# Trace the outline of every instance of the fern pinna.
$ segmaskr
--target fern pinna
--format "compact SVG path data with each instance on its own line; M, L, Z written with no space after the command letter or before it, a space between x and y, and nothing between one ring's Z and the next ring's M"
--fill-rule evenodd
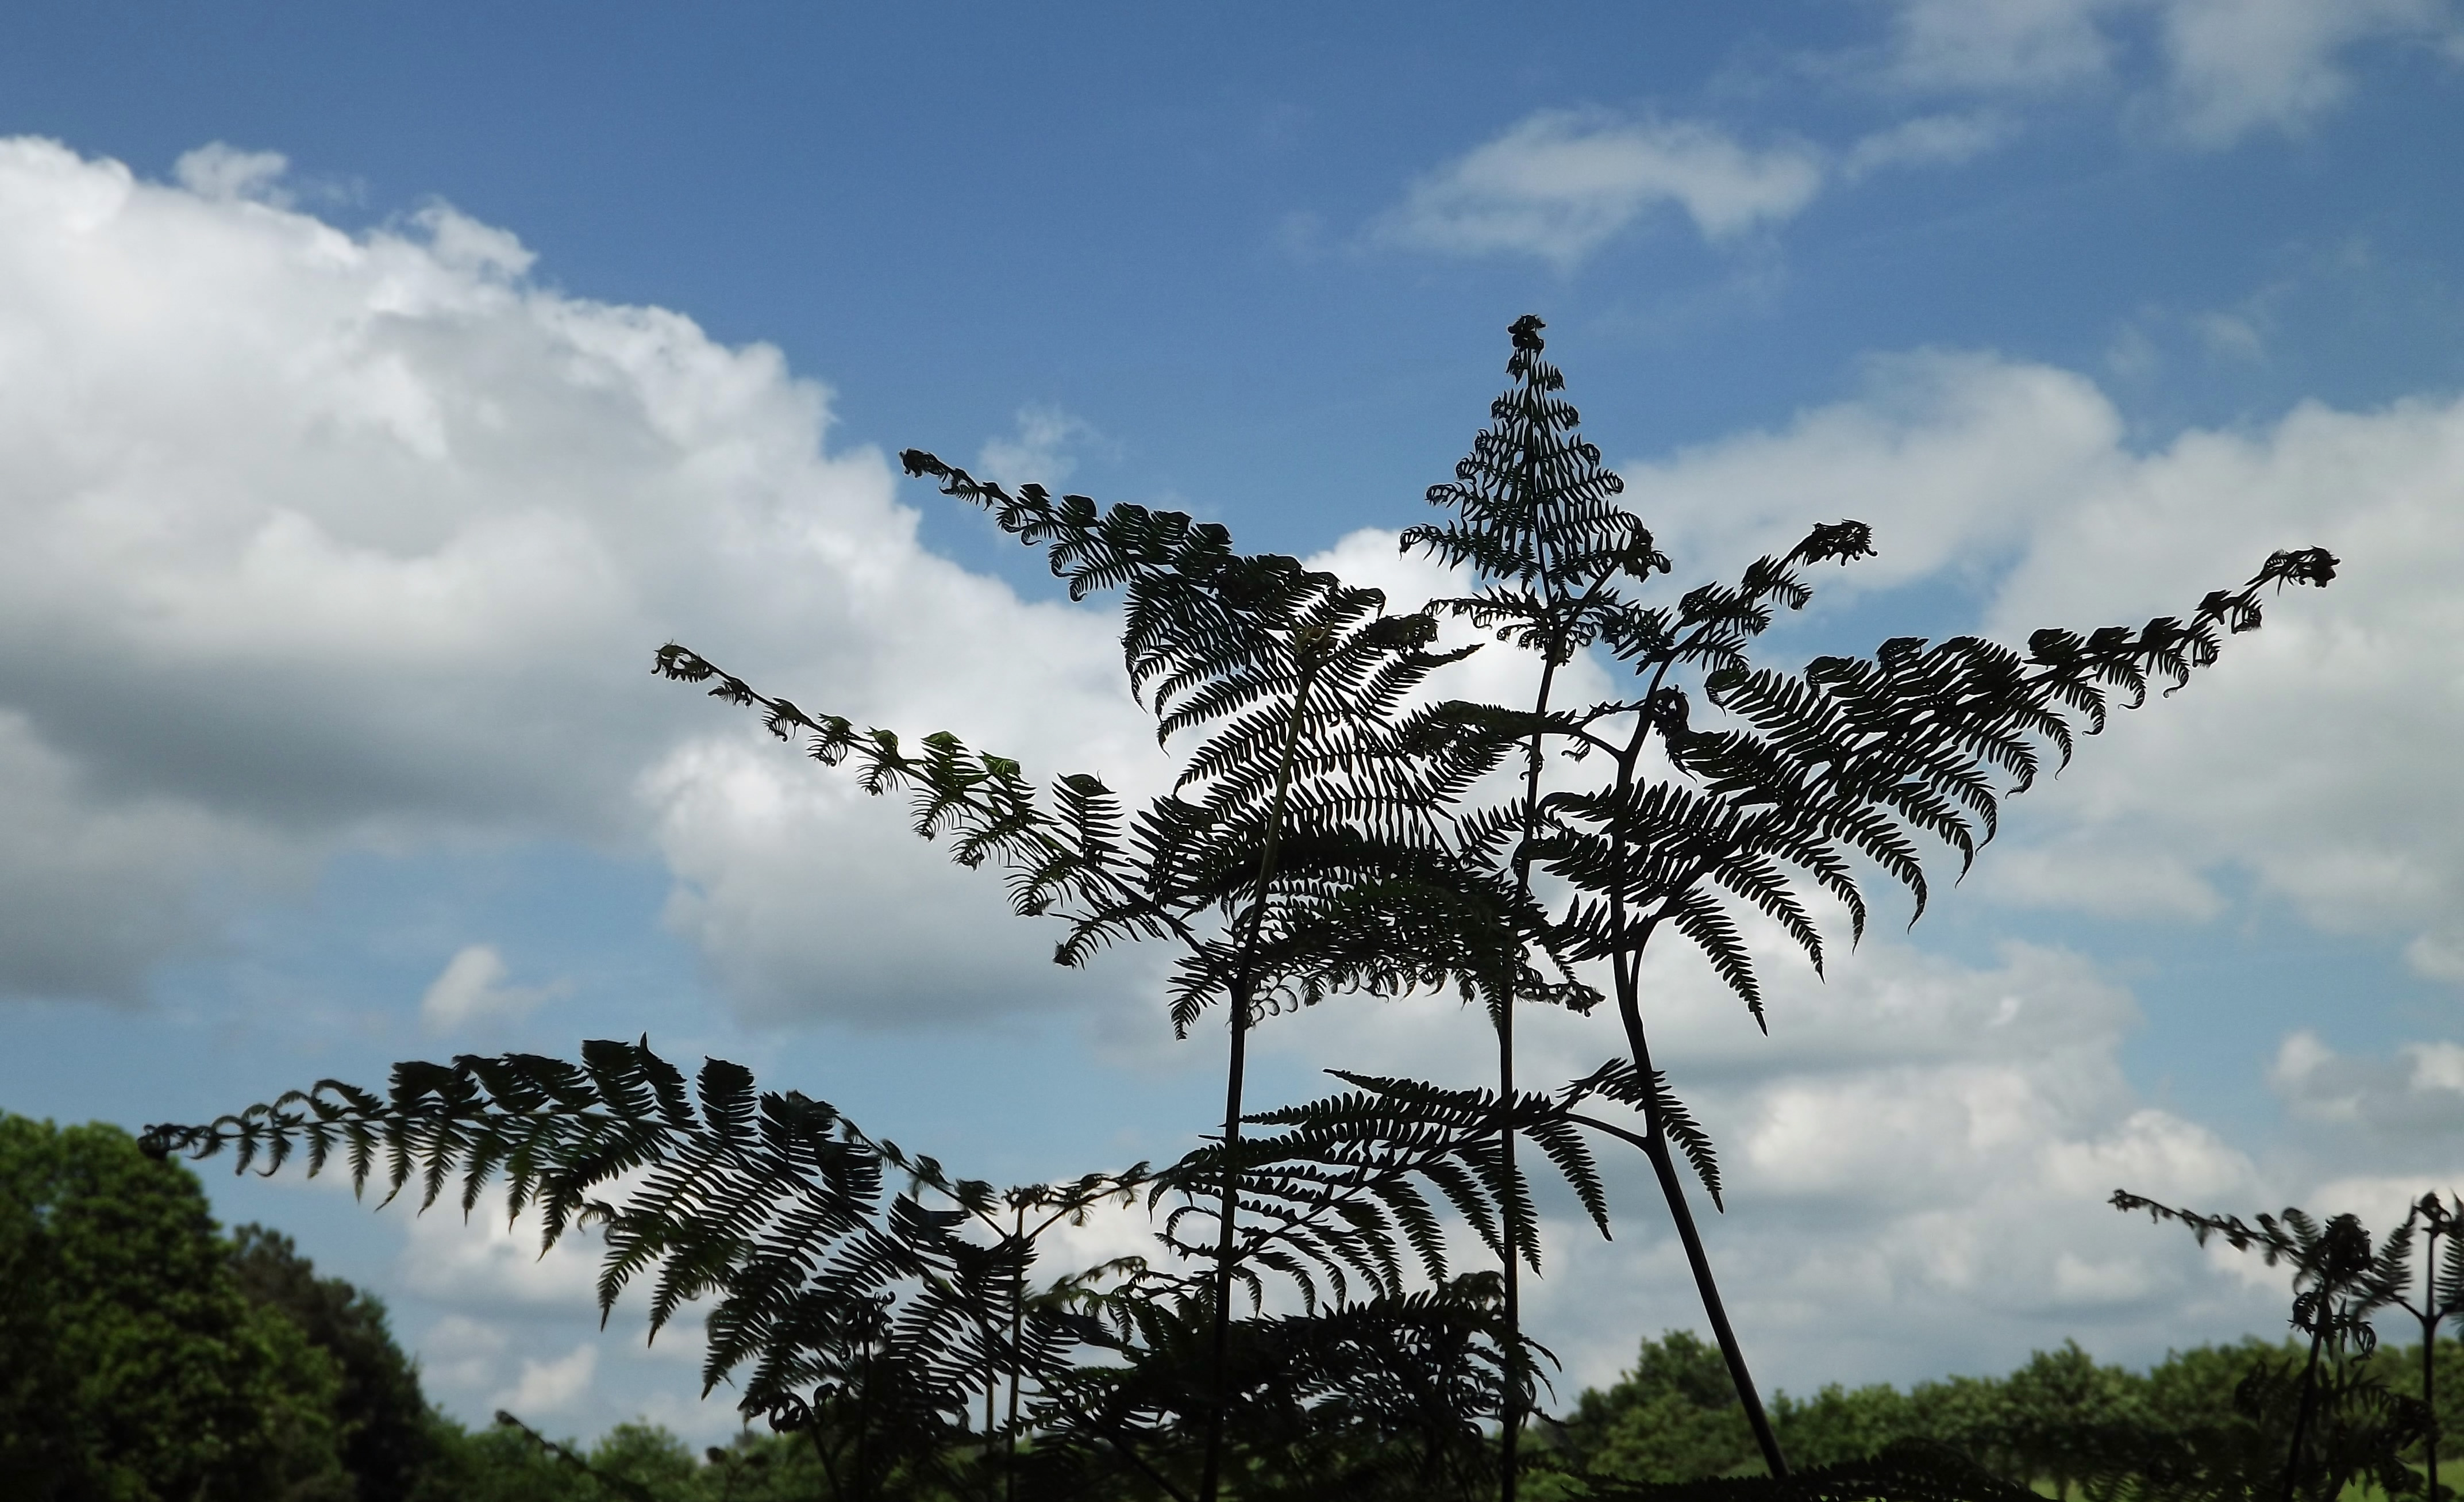
M947 1178L936 1163L868 1138L821 1100L756 1090L748 1071L712 1059L692 1082L643 1044L587 1043L580 1064L524 1054L399 1065L385 1095L330 1080L205 1126L152 1127L148 1149L208 1157L231 1148L239 1170L275 1171L303 1150L312 1176L340 1155L356 1191L376 1181L387 1202L412 1187L423 1210L452 1188L466 1216L499 1180L512 1216L536 1210L545 1246L588 1224L605 1240L597 1292L604 1321L624 1291L648 1274L652 1336L689 1302L709 1298L704 1393L739 1373L743 1412L806 1434L842 1496L873 1497L892 1474L932 1476L951 1484L984 1438L968 1430L970 1405L1005 1373L1044 1379L1066 1369L1082 1338L1069 1315L1025 1295L1035 1236L998 1213L1006 1206L985 1182ZM1045 1222L1134 1188L1136 1172L1009 1198Z
M1640 1010L1639 963L1650 940L1668 930L1694 945L1762 1026L1763 991L1737 916L1749 910L1772 921L1820 972L1826 949L1808 899L1816 891L1838 901L1858 937L1868 919L1860 862L1906 887L1924 912L1925 843L1948 847L1965 868L1993 830L1999 798L2027 789L2047 757L2066 762L2079 729L2101 731L2112 704L2142 705L2152 680L2176 688L2217 656L2222 636L2257 628L2269 585L2327 584L2338 561L2316 547L2277 553L2240 589L2211 591L2189 616L2093 631L2037 630L2024 653L1975 637L1891 639L1868 658L1821 656L1795 674L1753 664L1748 651L1782 608L1800 609L1811 598L1807 570L1872 554L1871 529L1854 519L1815 525L1787 555L1757 559L1735 585L1705 583L1668 605L1645 605L1640 595L1672 566L1642 521L1617 502L1623 486L1584 438L1534 317L1512 324L1508 387L1452 480L1427 492L1447 519L1405 531L1400 545L1468 570L1476 590L1435 606L1539 658L1539 693L1529 706L1453 703L1438 712L1527 757L1520 795L1458 820L1478 857L1528 895L1534 866L1557 878L1566 895L1527 937L1554 957L1605 964L1635 1077L1658 1080ZM1773 1475L1786 1468L1724 1306L1668 1149L1669 1119L1659 1089L1639 1095L1645 1148L1751 1426ZM1631 667L1631 692L1580 709L1551 702L1556 669L1585 651ZM1500 1020L1501 1074L1511 1075L1510 1015ZM1544 765L1564 766L1561 789L1542 793Z
M579 1063L521 1054L402 1064L383 1095L331 1080L206 1125L152 1127L148 1150L208 1158L230 1150L237 1171L341 1165L355 1187L473 1210L500 1182L509 1215L535 1211L546 1246L587 1225L605 1240L598 1292L604 1321L627 1289L647 1279L652 1336L693 1301L708 1301L704 1392L733 1381L745 1415L806 1436L839 1497L865 1498L929 1486L969 1496L1062 1496L1135 1475L1176 1496L1195 1495L1220 1414L1243 1470L1284 1472L1286 1484L1247 1495L1429 1495L1433 1478L1487 1474L1482 1424L1501 1412L1506 1378L1493 1278L1458 1277L1448 1264L1436 1205L1442 1204L1500 1248L1502 1224L1530 1190L1503 1168L1491 1131L1500 1110L1486 1094L1361 1076L1335 1098L1253 1116L1258 1131L1155 1171L1146 1166L1001 1192L864 1134L822 1100L759 1090L741 1067L712 1059L692 1081L643 1043L588 1043ZM1166 1205L1164 1244L1204 1262L1212 1243L1180 1241L1177 1226L1229 1180L1243 1212L1238 1278L1263 1303L1266 1277L1287 1278L1304 1312L1239 1322L1221 1356L1214 1352L1215 1278L1131 1258L1038 1281L1045 1232L1108 1203ZM1606 1204L1574 1110L1533 1095L1507 1112L1605 1228Z

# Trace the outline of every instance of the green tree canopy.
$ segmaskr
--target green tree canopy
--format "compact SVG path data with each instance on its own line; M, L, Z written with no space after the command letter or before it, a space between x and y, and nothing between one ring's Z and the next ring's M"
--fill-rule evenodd
M356 1485L357 1502L402 1502L410 1497L434 1446L430 1419L414 1366L392 1338L384 1303L339 1277L320 1277L288 1236L260 1225L243 1225L234 1233L229 1261L238 1288L252 1302L285 1314L336 1365L339 1381L334 1412L342 1431L342 1459Z
M245 1295L195 1176L184 1167L148 1159L126 1133L103 1124L68 1128L0 1114L0 1473L11 1502L318 1502L353 1496L336 1403L342 1385L338 1364L291 1319Z

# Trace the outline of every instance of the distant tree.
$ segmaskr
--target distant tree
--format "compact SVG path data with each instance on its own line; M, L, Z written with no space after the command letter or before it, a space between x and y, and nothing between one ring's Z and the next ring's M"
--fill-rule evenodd
M341 1278L319 1276L289 1236L253 1223L233 1231L231 1264L238 1289L245 1296L288 1317L333 1361L341 1378L334 1409L342 1433L342 1459L354 1481L358 1502L407 1502L433 1450L432 1424L415 1367L394 1340L383 1303Z
M103 1124L68 1128L0 1114L0 1468L13 1502L343 1502L353 1495L336 1407L342 1381L335 1361L288 1317L245 1294L193 1173L146 1157L127 1134Z

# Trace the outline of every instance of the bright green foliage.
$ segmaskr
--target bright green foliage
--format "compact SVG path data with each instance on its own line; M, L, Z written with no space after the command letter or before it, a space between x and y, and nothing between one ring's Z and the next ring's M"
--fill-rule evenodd
M335 1362L292 1321L243 1293L195 1177L184 1168L148 1160L126 1134L104 1125L65 1128L0 1115L0 1469L21 1496L54 1502L304 1502L351 1497L336 1404L341 1382Z

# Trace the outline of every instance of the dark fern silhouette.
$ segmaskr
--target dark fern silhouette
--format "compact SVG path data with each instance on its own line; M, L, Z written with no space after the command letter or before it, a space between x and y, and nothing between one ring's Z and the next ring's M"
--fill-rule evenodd
M2418 1224L2423 1227L2423 1280L2418 1303L2400 1293L2394 1302L2420 1324L2421 1336L2423 1403L2431 1417L2424 1444L2428 1493L2434 1498L2439 1494L2438 1465L2442 1435L2436 1417L2435 1348L2439 1326L2449 1317L2464 1314L2464 1220L2459 1220L2459 1212L2433 1192L2425 1194L2409 1211L2406 1227Z
M1762 1026L1764 994L1735 912L1749 909L1775 922L1819 972L1827 951L1806 899L1817 890L1842 904L1859 938L1869 916L1856 861L1868 861L1926 906L1925 842L1949 848L1964 870L1994 829L1999 798L2028 789L2047 758L2066 763L2079 731L2101 732L2112 705L2141 706L2153 680L2176 690L2217 657L2222 636L2257 628L2268 586L2327 584L2338 562L2320 548L2277 552L2238 590L2212 590L2186 622L2160 616L2140 629L2038 630L2024 653L1976 637L1890 639L1869 658L1821 656L1797 674L1753 664L1748 651L1780 608L1800 609L1812 596L1805 570L1871 555L1871 529L1855 519L1816 525L1785 556L1756 560L1736 585L1703 584L1670 605L1644 606L1637 596L1673 567L1641 520L1616 503L1623 485L1580 433L1534 317L1514 323L1508 387L1452 482L1430 488L1428 499L1451 517L1403 533L1402 546L1469 569L1478 591L1436 606L1540 658L1539 689L1530 708L1454 702L1438 713L1526 756L1521 795L1459 820L1482 864L1512 872L1518 898L1528 899L1534 865L1557 877L1570 895L1527 937L1557 958L1606 963L1633 1072L1643 1141L1720 1346L1771 1471L1787 1469L1721 1298L1667 1144L1679 1140L1717 1203L1707 1139L1685 1128L1652 1059L1640 1005L1639 961L1654 937L1671 930L1697 948ZM1630 666L1636 684L1629 696L1576 709L1551 703L1555 670L1591 649ZM1588 785L1542 795L1541 776L1552 751L1574 778L1598 765ZM1512 1078L1511 1008L1499 1013L1501 1079ZM1697 706L1714 712L1715 724L1696 727Z
M2414 1226L2423 1213L2419 1205L2380 1244L2351 1213L2334 1216L2323 1225L2296 1206L2255 1222L2175 1208L2118 1188L2110 1201L2115 1207L2182 1224L2203 1246L2211 1235L2236 1250L2257 1250L2267 1265L2288 1264L2294 1276L2291 1326L2309 1340L2298 1374L2289 1363L2266 1363L2254 1370L2235 1396L2235 1404L2269 1433L2291 1430L2285 1453L2270 1478L2261 1456L2202 1453L2197 1436L2170 1436L2176 1455L2131 1455L2131 1447L2115 1447L2115 1457L2131 1456L2153 1494L2190 1497L2256 1496L2271 1479L2283 1502L2302 1498L2334 1499L2356 1480L2366 1480L2389 1495L2409 1494L2422 1484L2402 1459L2402 1450L2431 1435L2434 1425L2429 1403L2391 1392L2368 1367L2378 1340L2371 1317L2390 1307L2408 1307Z
M2159 684L2169 694L2259 619L2267 588L2328 583L2337 561L2316 548L2277 553L2247 583L2143 628L2036 631L2024 652L1973 638L1889 640L1868 657L1821 657L1793 674L1749 656L1778 610L1807 604L1809 570L1873 552L1861 522L1817 524L1793 550L1661 605L1645 597L1670 564L1577 428L1533 318L1513 325L1508 391L1406 546L1469 571L1472 592L1412 612L1283 555L1238 553L1226 529L1169 512L988 482L912 449L901 462L1045 555L1074 599L1119 590L1127 678L1180 762L1173 787L1135 803L1086 772L1043 779L946 731L913 739L765 693L678 643L658 651L653 671L759 713L768 730L877 795L904 795L915 832L1002 876L1017 913L1060 923L1059 963L1147 940L1174 946L1170 1016L1185 1036L1221 1005L1227 1035L1221 1130L1177 1160L1001 1191L864 1134L821 1099L759 1090L740 1067L711 1059L691 1078L640 1043L589 1042L578 1063L524 1053L400 1065L383 1094L330 1080L206 1125L152 1128L150 1146L275 1172L297 1155L427 1206L451 1192L467 1215L492 1182L554 1242L585 1224L604 1237L602 1320L639 1284L654 1335L689 1305L707 1306L706 1392L733 1381L743 1412L803 1438L839 1498L924 1491L1015 1501L1115 1489L1176 1499L1516 1495L1519 1436L1551 1357L1521 1330L1520 1277L1541 1265L1533 1194L1518 1154L1538 1153L1603 1236L1611 1222L1594 1140L1637 1148L1651 1165L1771 1476L1717 1486L1782 1497L1997 1495L1964 1460L1926 1450L1789 1476L1716 1285L1675 1160L1723 1204L1715 1145L1650 1053L1639 965L1663 929L1694 945L1760 1023L1765 1000L1739 917L1758 912L1821 970L1815 895L1835 898L1861 935L1870 868L1926 903L1929 852L1972 860L2009 797ZM1247 1034L1266 1017L1346 994L1385 997L1437 989L1482 1007L1497 1038L1496 1088L1468 1090L1346 1071L1323 1099L1258 1111L1245 1099ZM1515 1012L1536 1003L1586 1012L1614 998L1622 1055L1542 1091L1517 1078ZM1536 656L1536 691L1512 706L1444 697L1446 617ZM1158 1253L1088 1268L1046 1267L1050 1229L1111 1204L1150 1215ZM1583 654L1633 670L1631 690L1595 705L1563 703L1559 672ZM1456 1269L1446 1252L1450 1221L1478 1240L1496 1270Z
M692 1301L710 1299L704 1391L737 1381L744 1413L807 1438L839 1496L872 1498L894 1474L985 1496L1026 1477L1030 1495L1069 1493L1113 1461L1186 1496L1191 1445L1220 1406L1244 1418L1244 1447L1343 1448L1364 1432L1409 1438L1418 1476L1481 1471L1479 1423L1500 1409L1494 1288L1450 1275L1432 1195L1498 1245L1507 1202L1529 1192L1502 1177L1491 1132L1499 1112L1484 1094L1358 1076L1348 1095L1251 1118L1271 1131L1203 1148L1177 1163L1001 1193L863 1133L822 1100L759 1091L741 1067L713 1059L692 1081L643 1044L586 1044L581 1064L524 1054L400 1066L383 1096L330 1080L205 1126L152 1128L149 1150L206 1158L231 1150L236 1169L274 1173L300 1155L312 1176L332 1163L388 1201L409 1190L422 1209L450 1195L468 1214L500 1182L511 1214L536 1210L547 1245L588 1224L605 1242L598 1291L604 1320L628 1286L647 1279L653 1334ZM1132 1259L1067 1272L1037 1293L1029 1285L1044 1232L1107 1201L1198 1205L1229 1175L1248 1214L1238 1266L1254 1289L1260 1269L1284 1274L1305 1296L1305 1316L1243 1323L1220 1375L1211 1348L1215 1283ZM1547 1097L1525 1096L1512 1116L1603 1222L1607 1209L1574 1114ZM1010 1417L973 1430L969 1414L1005 1380ZM1202 1258L1213 1246L1178 1239L1167 1215L1165 1244ZM1017 1438L1037 1437L1032 1466L1015 1466Z

